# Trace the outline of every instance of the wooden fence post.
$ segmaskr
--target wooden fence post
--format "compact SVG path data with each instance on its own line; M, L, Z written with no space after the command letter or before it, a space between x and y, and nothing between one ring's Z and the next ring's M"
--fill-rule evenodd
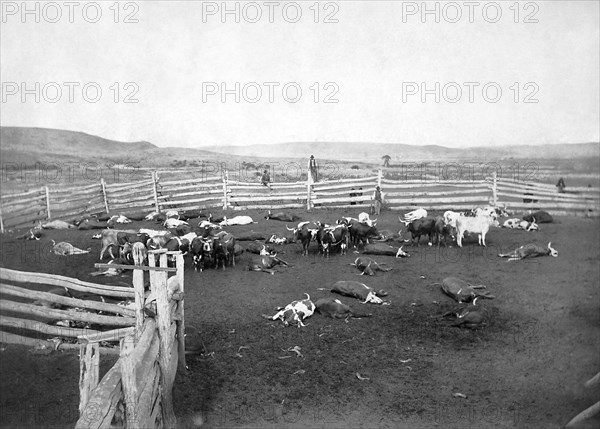
M184 299L182 298L178 303L178 312L176 324L177 326L178 351L179 365L178 371L184 372L187 368L185 353L185 328L184 305ZM184 297L184 256L180 253L176 255L176 264L178 281L180 286L180 290Z
M96 342L92 343L80 344L80 377L79 384L80 398L79 409L80 415L83 414L92 392L95 389L99 382L99 358L100 356L99 343Z
M144 302L144 271L137 269L133 269L133 285L135 292L135 303L134 303L136 322L135 336L136 342L141 334L142 328L144 321L144 314L143 310Z
M101 185L102 189L103 197L105 208L107 215L109 212L108 202L107 197L106 190L106 186L104 178L101 178Z
M378 171L377 186L379 186L381 188L382 179L383 175L382 169L379 169Z
M0 232L2 233L6 232L4 230L4 223L3 221L2 210L0 206Z
M51 218L50 198L50 195L48 186L45 186L46 203L47 211L47 219L50 220Z
M497 172L493 170L492 176L493 180L492 187L492 196L493 206L495 209L498 205L497 196Z
M223 187L223 210L227 210L229 205L228 200L228 170L224 170L222 175Z
M311 178L310 172L309 172L307 180L307 208L306 206L307 211L310 211L312 202L311 201L312 191Z
M153 190L154 194L155 210L158 214L160 212L159 208L158 195L157 184L158 180L158 176L156 172L157 171L152 171Z

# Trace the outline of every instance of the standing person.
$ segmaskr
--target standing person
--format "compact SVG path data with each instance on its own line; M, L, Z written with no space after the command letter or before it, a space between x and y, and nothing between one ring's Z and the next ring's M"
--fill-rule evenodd
M312 182L315 183L318 181L318 166L314 157L314 155L311 155L309 161L309 174L310 174L312 178Z
M384 194L381 190L379 186L376 186L372 199L374 202L374 209L375 215L379 215L380 213L381 207L384 201Z
M272 192L272 186L271 188L270 181L271 181L269 172L265 169L261 177L261 181L262 185L267 186Z
M559 193L563 193L565 192L564 190L566 187L566 185L563 178L561 177L560 177L557 184L556 183L556 187L558 187L558 191Z

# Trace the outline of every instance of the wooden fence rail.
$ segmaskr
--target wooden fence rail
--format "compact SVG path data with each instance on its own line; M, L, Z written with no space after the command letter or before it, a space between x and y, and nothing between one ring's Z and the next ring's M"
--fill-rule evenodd
M388 208L399 210L417 206L431 207L437 209L459 209L468 205L507 204L516 210L526 210L538 208L578 215L597 216L599 212L600 188L584 187L573 187L560 194L554 185L527 182L491 177L474 180L441 180L437 178L395 180L384 177L381 170L374 176L313 182L309 174L306 181L271 183L271 189L259 183L230 180L227 170L221 175L199 175L192 171L175 171L183 179L171 180L167 171L151 171L151 179L145 178L136 182L106 184L102 178L99 183L76 187L47 187L11 195L0 195L0 230L27 227L48 219L60 219L69 220L84 214L110 213L127 215L127 212L205 209L218 208L238 210L251 209L271 209L329 207L367 207L371 205L371 196L376 185L380 185L386 194Z
M79 350L80 362L79 382L80 400L79 408L80 416L75 428L100 428L104 427L143 428L176 427L176 421L172 400L172 390L178 368L185 371L184 278L184 262L182 252L149 251L149 266L141 267L123 266L133 271L133 288L99 285L65 277L41 273L24 272L0 268L0 293L6 298L0 300L0 341L7 343ZM26 284L54 286L110 297L135 299L133 307L98 301L77 299L42 291L27 289ZM94 324L94 329L59 326L31 319L32 315L44 319L78 321ZM119 353L118 361L101 380L99 371L101 353ZM144 292L144 272L150 273L150 291ZM176 259L176 268L167 267L168 256ZM107 342L119 342L119 348L101 346ZM63 337L63 341L48 340L50 336ZM77 339L79 344L70 343L67 339ZM101 269L108 264L95 264ZM90 311L75 311L76 308ZM100 330L108 326L110 330ZM174 271L174 276L168 277Z

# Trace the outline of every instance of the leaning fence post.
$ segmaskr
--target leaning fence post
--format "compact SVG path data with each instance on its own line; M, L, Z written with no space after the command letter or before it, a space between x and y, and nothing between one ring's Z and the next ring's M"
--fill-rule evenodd
M493 171L492 176L493 180L492 187L492 195L493 205L495 209L498 205L497 196L497 172L495 171Z
M156 172L157 171L152 171L153 191L154 194L155 210L158 214L160 212L159 208L158 197L158 192L157 188L158 176Z
M109 211L107 196L106 191L106 186L104 178L101 178L101 185L103 196L106 214L107 213L108 215Z
M228 170L224 170L222 176L223 196L223 210L227 210L228 208Z
M48 186L45 186L46 203L47 213L47 219L50 220L51 218L50 199L50 195Z

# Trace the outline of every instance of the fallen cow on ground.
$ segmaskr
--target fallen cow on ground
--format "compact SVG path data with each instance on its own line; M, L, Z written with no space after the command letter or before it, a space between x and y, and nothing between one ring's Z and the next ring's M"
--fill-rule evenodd
M340 300L336 298L329 297L327 298L321 298L315 302L316 310L321 314L327 317L336 318L344 318L355 317L353 318L371 317L373 314L360 314L356 313L347 305L343 304Z
M395 256L396 258L403 257L408 257L409 255L403 251L403 245L399 248L382 243L371 243L364 246L363 254L381 255L390 256Z
M63 256L68 255L85 254L90 252L90 249L84 250L78 248L69 243L65 242L61 242L57 243L53 240L52 241L53 247L50 251L58 255Z
M441 285L441 288L444 293L454 299L459 303L468 302L479 297L491 299L496 298L487 291L483 292L477 290L487 288L483 285L471 285L461 279L453 277L449 277L444 279Z
M264 317L270 320L279 320L283 321L284 325L287 326L294 324L300 327L306 326L302 321L313 315L316 308L314 303L310 299L309 294L305 294L307 298L303 300L294 301L283 308L279 307L277 308L278 312L274 316L262 315Z
M388 295L384 290L376 291L370 287L362 283L355 281L338 281L332 286L331 291L346 296L352 297L363 300L363 303L384 304L389 304L384 302L380 297Z
M357 268L361 271L361 275L368 275L372 276L375 275L375 271L380 271L384 272L391 271L393 268L383 268L374 260L372 258L363 256L364 257L359 257L351 264Z
M509 253L505 254L498 254L499 257L509 257L508 261L512 261L517 260L542 256L547 256L558 257L558 252L551 247L551 242L549 242L546 248L542 247L532 243L525 245L521 246L513 251Z

